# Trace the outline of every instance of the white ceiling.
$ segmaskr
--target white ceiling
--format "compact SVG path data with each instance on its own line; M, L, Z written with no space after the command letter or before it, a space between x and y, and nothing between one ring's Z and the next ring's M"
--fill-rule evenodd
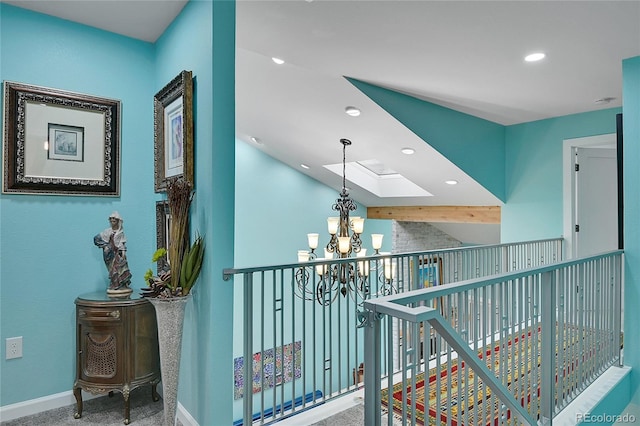
M622 94L621 60L640 55L640 1L336 1L318 0L257 1L237 0L236 137L339 191L342 178L324 167L342 161L341 137L354 142L347 150L347 161L377 159L431 193L432 197L379 197L347 181L352 198L368 206L411 205L497 205L501 202L356 89L344 77L351 77L398 91L504 125L620 106ZM184 5L185 1L160 0L2 1L147 41L155 41ZM544 51L548 57L537 63L524 63L523 56L534 51ZM359 117L350 117L343 112L350 104L363 110ZM413 147L417 152L410 157L399 152L402 147ZM596 100L609 97L616 98L608 104L597 104ZM276 66L270 59L275 56L287 62ZM444 184L447 179L458 180L456 187ZM258 137L263 144L251 143L250 136ZM300 168L301 162L311 167L307 170Z
M188 0L0 0L1 2L68 20L145 41L154 42L158 39L186 4Z

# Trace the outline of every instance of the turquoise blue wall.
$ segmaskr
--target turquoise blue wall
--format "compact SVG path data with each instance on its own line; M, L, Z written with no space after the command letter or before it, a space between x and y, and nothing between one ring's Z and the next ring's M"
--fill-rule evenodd
M622 112L620 108L609 109L548 119L506 127L506 150L505 175L507 203L501 208L501 242L510 242L559 237L563 235L563 180L562 151L564 139L574 138L612 133L616 131L616 114Z
M240 141L236 141L236 223L235 267L260 266L291 263L297 263L297 250L308 249L306 238L307 232L317 232L321 234L320 247L326 228L326 217L332 215L331 207L338 195L336 191L275 160L258 149Z
M504 126L428 102L394 91L353 79L349 79L350 82L404 125L488 190L500 200L505 201L505 139Z
M624 341L625 364L633 368L631 375L631 389L636 391L633 399L636 404L640 405L640 333L636 330L640 320L640 314L638 308L640 304L640 170L637 163L640 158L640 56L627 60L623 61L623 116L624 152L624 238L625 260L625 298L624 323L627 329Z
M212 336L207 340L208 352L199 352L198 367L187 380L200 388L207 387L211 392L198 395L199 413L205 412L201 424L213 423L219 421L223 424L229 424L232 418L232 410L229 402L232 398L233 372L229 366L232 362L232 334L230 330L234 308L233 299L233 288L230 282L222 282L222 270L234 264L234 231L235 211L232 201L235 196L235 24L235 1L214 1L212 5L214 30L212 44L213 57L212 106L211 122L213 138L198 145L210 144L212 161L203 167L211 166L210 194L213 211L204 217L212 225L209 243L212 268L211 274L213 285L209 289L208 298L211 302L211 310L209 315L202 315L208 322L207 326L212 329L212 334L199 334L195 337L201 340L203 336ZM201 383L203 377L210 377L206 384Z
M612 425L616 422L619 424L629 423L627 424L637 424L637 418L632 422L633 413L630 413L624 410L628 406L629 397L631 393L631 372L628 372L619 382L616 386L604 395L600 401L588 414L591 416L588 421L582 421L576 424L583 425L595 424L597 420L598 426ZM616 418L618 415L627 417ZM584 415L588 413L579 413Z
M183 69L192 70L194 80L195 196L191 214L191 234L198 232L204 235L206 247L206 262L194 293L193 303L188 304L185 314L182 357L178 399L199 424L232 424L232 335L233 289L231 283L222 280L222 269L234 264L233 245L234 212L235 100L235 2L190 1L157 43L155 89L159 90Z
M640 334L637 330L639 319L638 307L640 302L640 192L638 188L640 181L640 170L637 165L640 154L640 56L624 60L622 65L623 73L623 163L624 177L623 181L624 201L625 298L624 305L624 322L625 326L624 347L624 364L632 368L629 374L612 390L605 397L590 413L594 416L602 416L606 421L617 415L630 415L626 408L630 400L636 405L640 405ZM611 425L612 420L598 424ZM618 424L624 423L624 417ZM638 421L637 417L634 424Z
M235 142L234 135L235 2L191 1L156 45L146 43L1 4L1 78L119 99L122 103L122 151L121 196L117 198L11 195L0 195L1 287L1 340L14 336L24 336L24 357L12 360L1 359L2 389L0 402L2 406L70 390L75 376L75 314L73 301L78 294L106 289L106 273L100 251L93 246L92 236L108 226L107 217L115 209L124 216L135 292L144 285L142 278L155 248L155 201L164 196L153 192L153 95L183 69L193 70L194 90L196 195L192 210L192 229L206 235L207 261L186 315L179 400L201 424L229 423L231 418L231 347L232 285L222 280L222 269L233 264L233 215ZM202 380L203 374L216 377L216 381ZM39 386L23 386L32 382Z
M23 358L9 360L0 357L1 388L0 406L71 390L75 375L75 299L79 294L106 289L108 281L101 251L93 245L93 236L108 226L107 216L114 210L121 212L128 241L128 257L135 288L143 287L142 277L149 264L149 255L155 248L155 200L153 192L153 115L150 101L153 97L154 51L152 45L2 4L0 8L0 79L21 82L122 100L121 159L121 197L83 197L0 194L0 338L3 355L6 337L23 336Z

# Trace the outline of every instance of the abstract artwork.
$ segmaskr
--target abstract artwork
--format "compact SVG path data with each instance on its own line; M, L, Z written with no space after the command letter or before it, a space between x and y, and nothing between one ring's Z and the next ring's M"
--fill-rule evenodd
M260 392L263 388L268 389L278 385L292 381L301 377L301 341L282 346L278 346L275 350L273 348L253 354L253 363L252 388L254 394ZM239 399L243 397L244 379L243 369L244 365L244 361L243 357L238 357L234 359L234 399Z
M419 287L428 288L433 286L437 286L441 284L442 270L442 261L439 259L426 259L420 261L418 270L419 276Z

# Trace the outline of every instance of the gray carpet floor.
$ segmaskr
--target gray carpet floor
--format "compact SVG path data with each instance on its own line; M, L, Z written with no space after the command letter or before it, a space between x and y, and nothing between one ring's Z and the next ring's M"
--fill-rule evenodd
M364 405L357 405L345 411L336 414L328 418L312 424L312 426L362 426L364 417Z
M124 419L124 406L122 395L115 391L112 397L103 396L89 400L83 402L83 411L81 419L73 419L76 408L75 404L0 423L0 426L122 426ZM156 402L152 401L150 387L142 387L130 392L130 421L132 426L158 426L163 425L163 406L162 399ZM358 405L318 422L310 423L314 426L362 426L364 422L364 412L363 405ZM386 416L383 416L383 424L386 424ZM183 426L181 422L177 421L177 426ZM394 418L394 425L398 423Z
M76 411L76 404L59 408L1 423L2 426L73 426L122 426L124 422L124 404L122 396L119 392L114 392L113 397L104 396L88 400L83 402L83 411L81 419L73 419ZM130 394L130 424L137 426L158 426L163 424L163 403L162 399L156 402L152 402L150 387L144 386L134 390ZM177 425L182 425L178 420Z

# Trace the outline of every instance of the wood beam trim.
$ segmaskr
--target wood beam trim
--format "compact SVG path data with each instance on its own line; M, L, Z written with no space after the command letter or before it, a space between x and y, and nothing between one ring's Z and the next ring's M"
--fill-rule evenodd
M415 222L464 223L500 224L501 218L501 210L500 206L398 206L394 207L367 207L367 218L372 219L393 219L399 221Z

